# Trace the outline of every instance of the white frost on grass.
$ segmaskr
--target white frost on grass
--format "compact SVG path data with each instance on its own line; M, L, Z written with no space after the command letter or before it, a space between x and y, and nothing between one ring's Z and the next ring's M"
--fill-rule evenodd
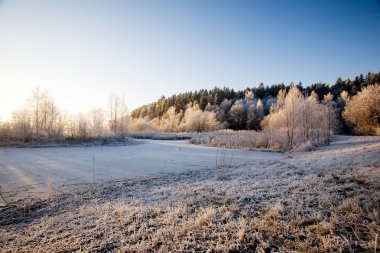
M310 251L319 252L358 251L377 252L380 229L380 139L375 137L347 137L339 136L334 138L331 146L323 146L312 152L287 153L282 159L265 158L241 165L218 167L125 180L111 181L101 186L94 186L80 191L58 196L48 201L19 203L21 207L14 206L14 210L4 209L0 214L0 251L40 251L49 252L64 251L167 252L174 251L187 252L200 251L221 252L236 251L245 252Z

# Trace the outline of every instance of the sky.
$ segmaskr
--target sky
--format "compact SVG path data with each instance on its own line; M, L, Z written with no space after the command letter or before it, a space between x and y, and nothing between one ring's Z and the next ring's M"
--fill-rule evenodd
M347 0L288 0L243 1L235 0L160 0L117 1L113 0L72 0L58 1L0 0L0 120L9 120L11 112L24 106L25 101L36 87L47 90L60 108L71 113L86 112L96 107L105 108L110 93L124 96L130 111L146 103L153 102L163 95L168 96L182 92L226 86L238 90L256 86L261 82L267 85L278 83L302 82L305 86L318 82L334 82L338 77L354 78L357 74L380 71L380 1L362 0L353 1Z

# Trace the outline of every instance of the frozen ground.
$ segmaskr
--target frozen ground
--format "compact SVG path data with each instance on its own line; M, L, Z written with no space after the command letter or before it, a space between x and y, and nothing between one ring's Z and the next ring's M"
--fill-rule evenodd
M276 159L283 157L281 153L254 152L209 148L188 144L188 141L161 141L147 140L124 146L57 147L35 148L0 148L0 184L5 194L25 195L25 193L34 193L42 196L52 190L57 190L60 186L81 185L94 182L98 183L110 180L128 178L139 176L156 175L161 173L178 172L189 170L211 168L216 167L218 163L230 163L230 165L239 165L254 161L271 158Z
M78 191L62 193L43 201L30 198L0 208L0 252L283 252L379 252L380 222L380 137L355 137L335 136L330 145L321 147L314 151L282 154L248 152L253 160L231 165L223 154L218 156L217 166L210 159L209 169L206 165L197 169L131 179L110 181L103 184L91 185ZM184 149L188 145L179 142L163 145L154 142L138 146L158 145L163 149ZM212 152L207 149L197 149L201 153ZM260 159L253 158L260 153Z

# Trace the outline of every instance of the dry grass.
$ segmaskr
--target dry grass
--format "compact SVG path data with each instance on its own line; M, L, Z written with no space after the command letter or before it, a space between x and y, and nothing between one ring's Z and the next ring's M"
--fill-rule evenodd
M189 143L206 146L226 148L248 150L271 151L294 151L298 152L314 150L316 146L317 146L323 143L318 142L311 137L305 143L305 140L300 138L295 138L293 141L293 147L289 148L286 135L283 129L276 130L274 129L266 129L260 132L244 130L237 131L229 130L223 130L192 135Z
M142 139L161 140L182 140L191 139L194 134L195 133L179 132L168 132L150 131L141 132L130 132L128 133L128 137L135 139Z
M220 130L222 131L210 132L192 136L190 143L200 145L215 147L219 147L236 149L253 150L264 150L277 151L285 149L285 144L283 139L277 134L268 130L269 131L254 132L256 131L244 131Z
M264 160L258 163L224 169L224 178L220 180L218 168L121 181L115 181L67 194L58 195L50 200L21 202L0 211L0 252L68 252L72 251L97 252L281 252L379 252L380 218L380 143L376 143L355 146L340 146L339 156L326 149L305 153L299 153L282 160ZM324 156L324 162L319 161Z
M84 139L82 138L73 138L75 139L67 138L61 138L53 139L43 138L26 141L16 140L0 140L0 147L33 147L37 148L44 147L61 147L84 146L94 146L115 145L113 146L120 145L130 145L134 141L123 136L119 136L105 135L106 136L92 137L88 137Z

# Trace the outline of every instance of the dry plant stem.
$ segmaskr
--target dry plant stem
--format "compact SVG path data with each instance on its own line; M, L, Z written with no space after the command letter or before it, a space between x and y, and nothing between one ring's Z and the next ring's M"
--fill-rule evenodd
M96 180L95 182L95 155L93 154L92 158L92 162L93 176L93 182L95 185Z
M8 204L5 198L4 199L2 188L0 184L0 196L3 201L7 207Z

